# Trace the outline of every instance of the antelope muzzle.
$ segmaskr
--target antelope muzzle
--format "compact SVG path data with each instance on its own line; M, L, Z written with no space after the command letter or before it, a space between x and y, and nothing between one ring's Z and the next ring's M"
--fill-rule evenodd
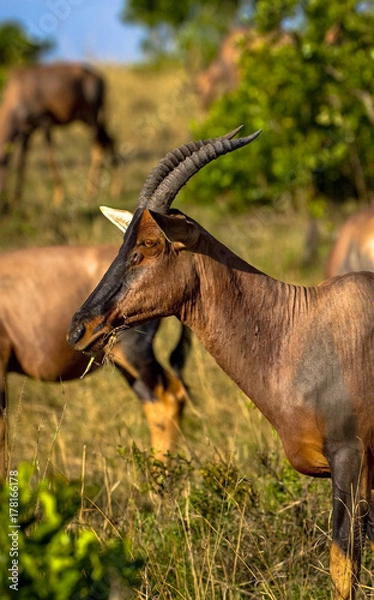
M112 335L113 329L105 320L104 317L95 317L89 320L80 318L79 313L76 313L67 334L67 341L75 350L84 352L90 354L95 354L104 349Z

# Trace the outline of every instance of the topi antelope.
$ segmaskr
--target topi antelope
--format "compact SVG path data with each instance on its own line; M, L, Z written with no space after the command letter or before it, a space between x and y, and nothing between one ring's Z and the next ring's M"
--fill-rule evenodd
M17 168L15 197L20 199L22 191L26 158L30 137L35 130L42 129L47 143L49 164L54 180L54 204L61 204L63 197L63 185L54 155L51 132L52 127L66 125L79 120L91 127L94 136L93 141L90 172L87 191L91 195L95 188L104 150L109 150L113 164L116 160L114 152L114 142L107 132L104 117L104 104L105 86L103 78L90 68L79 64L69 63L58 63L54 64L29 66L16 69L11 75L4 92L2 105L0 111L0 194L4 190L10 157L15 144L19 142L20 148Z
M350 272L363 270L374 271L374 203L349 218L343 226L328 258L326 269L326 276L330 277Z
M374 273L349 274L309 288L287 284L274 279L244 261L215 239L195 221L170 206L177 193L193 174L218 157L247 145L260 133L235 139L240 128L229 134L208 141L191 142L170 153L157 165L143 186L133 218L127 230L118 255L98 285L75 315L67 337L76 350L96 353L104 348L113 331L140 325L151 318L174 315L192 329L217 362L258 407L279 433L286 455L295 469L307 475L332 478L332 540L330 569L335 598L341 600L353 599L359 578L363 542L366 531L374 546L374 503L371 499L374 467ZM112 212L110 217L120 225L127 216L126 211Z
M208 109L215 100L223 95L233 91L238 87L242 75L241 62L242 56L249 52L259 53L265 48L271 48L277 51L285 45L289 45L293 43L293 39L291 35L282 30L274 30L273 32L264 34L257 31L252 27L244 26L238 26L229 31L223 40L216 57L206 69L198 74L195 80L195 87L204 109Z
M6 375L10 372L17 372L42 381L65 381L81 378L91 358L74 350L66 343L66 331L73 313L97 283L117 253L118 246L110 245L101 246L72 247L66 246L18 250L0 255L0 456L3 475L5 471L6 403ZM111 348L109 356L142 402L151 434L151 442L158 458L163 461L167 452L175 448L186 395L181 373L190 346L190 331L183 325L178 344L170 358L175 374L161 366L153 352L153 342L160 323L160 318L131 330L121 333L118 338L118 343ZM89 371L96 370L102 363L102 357L98 356Z

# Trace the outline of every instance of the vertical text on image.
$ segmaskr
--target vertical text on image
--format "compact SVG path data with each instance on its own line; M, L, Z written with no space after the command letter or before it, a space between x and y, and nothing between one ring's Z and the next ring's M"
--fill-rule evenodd
M18 470L11 470L9 473L9 523L8 527L9 547L9 565L8 572L9 588L14 591L18 591L19 573L19 532L20 526L18 521L19 513L19 499L18 476Z

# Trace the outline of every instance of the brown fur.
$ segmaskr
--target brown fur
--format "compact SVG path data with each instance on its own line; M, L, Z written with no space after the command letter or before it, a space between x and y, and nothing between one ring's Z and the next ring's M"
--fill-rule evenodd
M74 311L95 286L118 252L118 246L70 247L66 246L20 250L0 255L0 433L0 451L3 473L5 469L5 443L6 374L11 371L21 373L42 381L73 380L83 375L89 361L89 357L72 349L66 340L66 330ZM165 453L175 448L186 394L185 388L180 378L160 365L153 352L152 343L158 327L153 325L143 332L122 332L118 338L119 342L110 351L110 357L143 402L151 433L151 443L161 461L165 459ZM97 355L90 372L102 365L103 353ZM141 347L136 347L137 335L141 336Z
M93 130L92 158L89 178L88 193L92 194L97 184L97 177L104 150L109 150L114 161L114 144L106 129L104 117L105 85L103 78L92 69L79 64L57 63L49 65L41 65L18 68L12 72L4 92L2 105L0 111L0 193L4 191L9 160L15 144L20 143L20 154L17 169L17 184L15 195L17 199L21 198L25 165L29 139L33 132L39 129L43 129L48 149L48 158L55 185L54 198L55 204L61 204L63 197L63 187L61 177L54 156L51 133L52 127L66 125L80 120Z

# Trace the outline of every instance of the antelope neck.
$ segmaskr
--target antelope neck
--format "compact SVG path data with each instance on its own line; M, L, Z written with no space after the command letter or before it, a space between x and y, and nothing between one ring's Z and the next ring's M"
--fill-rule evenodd
M269 420L274 424L271 407L262 406L265 398L274 396L275 390L270 391L290 342L294 327L307 318L309 289L283 283L259 271L219 244L214 254L207 257L205 253L195 254L195 265L199 280L199 292L197 297L185 305L181 318L195 333L203 345L214 358L219 365L255 403Z

